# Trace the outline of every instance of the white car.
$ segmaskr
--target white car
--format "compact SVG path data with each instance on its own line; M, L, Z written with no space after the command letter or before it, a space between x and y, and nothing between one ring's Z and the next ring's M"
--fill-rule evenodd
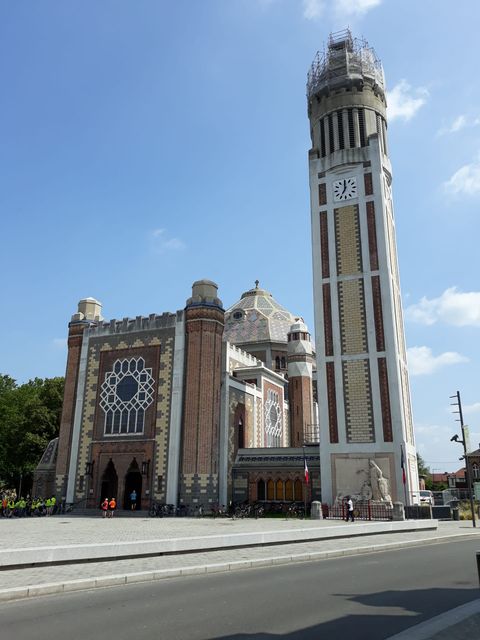
M433 494L431 491L427 490L421 490L419 493L419 497L420 505L422 505L426 504L432 506L434 506L434 501Z

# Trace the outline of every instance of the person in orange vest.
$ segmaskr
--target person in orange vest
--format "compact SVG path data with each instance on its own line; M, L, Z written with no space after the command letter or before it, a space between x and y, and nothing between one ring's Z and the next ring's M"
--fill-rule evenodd
M101 504L101 508L103 513L103 517L106 518L108 510L109 504L108 498L105 498Z
M108 504L109 509L108 511L108 515L111 519L113 517L115 509L116 509L116 500L115 498L111 498Z

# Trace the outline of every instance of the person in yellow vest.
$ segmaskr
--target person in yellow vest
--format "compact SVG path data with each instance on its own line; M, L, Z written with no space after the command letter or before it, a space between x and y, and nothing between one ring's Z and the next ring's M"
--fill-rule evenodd
M113 517L116 507L116 500L115 498L111 498L109 502L109 508L108 515L111 519Z

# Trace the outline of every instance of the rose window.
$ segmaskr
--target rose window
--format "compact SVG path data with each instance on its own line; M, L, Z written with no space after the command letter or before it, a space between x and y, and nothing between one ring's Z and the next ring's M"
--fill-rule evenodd
M281 446L282 418L281 408L279 402L279 394L271 390L268 390L264 413L265 413L265 423L266 445L269 447Z
M105 375L105 379L101 386L100 405L105 414L104 429L105 434L134 434L143 433L145 412L152 403L154 395L154 381L151 368L146 368L144 359L140 358L120 359L115 361L112 371L108 371Z

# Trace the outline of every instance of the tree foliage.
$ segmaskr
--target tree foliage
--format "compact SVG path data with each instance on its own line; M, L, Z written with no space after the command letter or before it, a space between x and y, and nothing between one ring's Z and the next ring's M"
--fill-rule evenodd
M63 398L64 379L60 377L47 379L36 378L19 386L14 379L7 375L0 375L0 481L13 488L18 485L20 474L27 477L31 476L48 442L58 436Z
M430 470L427 466L421 455L417 452L417 461L418 471L419 475L428 476L430 476Z

